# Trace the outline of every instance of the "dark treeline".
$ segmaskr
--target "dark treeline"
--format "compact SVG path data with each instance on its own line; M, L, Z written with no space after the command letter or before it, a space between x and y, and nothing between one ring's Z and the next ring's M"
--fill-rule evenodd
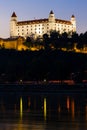
M87 69L87 55L85 54L76 53L72 52L65 52L58 50L52 50L46 51L48 50L33 51L35 52L29 51L23 51L9 50L1 49L0 52L0 82L4 82L6 81L13 82L22 80L25 81L43 81L44 79L49 80L58 80L69 79L73 78L76 82L81 82L82 80L87 78L85 74L85 73Z
M29 37L27 38L25 43L24 44L29 47L34 46L42 46L40 45L44 46L45 49L56 48L54 49L66 48L68 50L72 49L73 51L75 44L78 49L84 49L82 48L87 47L87 32L79 34L75 32L71 34L72 33L67 33L65 32L61 34L60 33L55 31L51 31L50 34L51 35L45 34L44 34L42 39L39 38L35 39Z

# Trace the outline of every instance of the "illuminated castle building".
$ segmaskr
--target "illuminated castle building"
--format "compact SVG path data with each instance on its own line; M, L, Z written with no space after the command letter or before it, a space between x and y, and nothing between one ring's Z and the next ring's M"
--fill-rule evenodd
M58 31L61 35L64 31L65 32L69 33L76 32L76 22L75 17L76 16L72 15L70 21L68 20L63 20L55 18L55 16L53 12L54 11L51 11L48 18L44 19L37 19L25 21L18 21L15 13L14 11L11 17L10 26L10 37L15 37L20 36L25 37L25 38L29 36L32 37L36 38L38 37L42 37L44 33L50 34L50 31Z

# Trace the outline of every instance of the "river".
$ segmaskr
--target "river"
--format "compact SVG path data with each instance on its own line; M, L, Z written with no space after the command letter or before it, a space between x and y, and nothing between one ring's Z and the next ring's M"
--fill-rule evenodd
M21 95L9 93L9 94L0 93L0 130L68 130L87 130L87 97L86 93L80 93L64 94L59 93L53 94L55 93L47 94L48 93L40 94L29 94Z

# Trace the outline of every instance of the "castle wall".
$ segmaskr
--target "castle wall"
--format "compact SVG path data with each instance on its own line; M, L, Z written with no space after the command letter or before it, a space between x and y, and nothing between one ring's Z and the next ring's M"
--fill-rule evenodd
M23 45L24 39L20 37L15 39L14 38L12 39L8 38L10 39L0 39L0 47L2 48L9 49L13 49L21 51L22 50L27 50L29 48Z

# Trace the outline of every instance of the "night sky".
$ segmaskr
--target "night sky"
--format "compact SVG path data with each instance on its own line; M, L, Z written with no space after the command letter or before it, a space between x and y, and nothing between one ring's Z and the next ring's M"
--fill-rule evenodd
M76 18L77 22L77 33L83 33L87 31L87 0L0 0L0 37L9 37L10 33L9 32L10 18L12 14L13 11L15 11L17 16L18 16L18 20L30 20L36 18L34 19L44 18L48 18L50 10L53 10L54 13L56 18L67 20L70 20L72 14L74 14Z

